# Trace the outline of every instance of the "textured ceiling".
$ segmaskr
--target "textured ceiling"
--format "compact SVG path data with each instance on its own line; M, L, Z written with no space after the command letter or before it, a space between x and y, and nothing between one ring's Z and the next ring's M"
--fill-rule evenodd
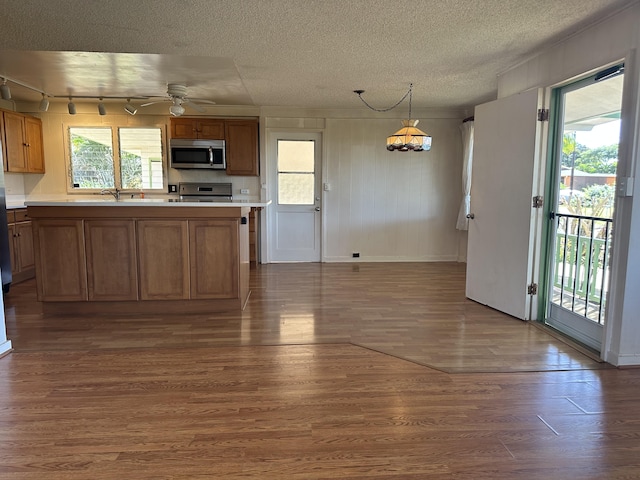
M381 108L393 104L414 84L413 107L468 107L496 97L497 75L539 50L636 1L622 0L179 0L0 0L0 73L54 95L145 97L165 95L167 82L187 83L190 96L210 99L221 105L283 106L317 108L350 108L363 106L352 90L365 89L364 99ZM13 97L28 96L28 92L12 85Z

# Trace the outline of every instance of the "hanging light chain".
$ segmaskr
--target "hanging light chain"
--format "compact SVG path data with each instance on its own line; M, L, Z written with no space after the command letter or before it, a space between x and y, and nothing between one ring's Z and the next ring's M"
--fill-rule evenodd
M392 110L398 106L409 96L410 99L409 104L409 118L411 118L411 106L412 88L413 84L410 84L409 89L400 100L391 107L379 109L374 107L367 102L363 97L362 99L362 93L364 93L364 90L354 90L354 91L366 106L372 110L378 112L386 112Z

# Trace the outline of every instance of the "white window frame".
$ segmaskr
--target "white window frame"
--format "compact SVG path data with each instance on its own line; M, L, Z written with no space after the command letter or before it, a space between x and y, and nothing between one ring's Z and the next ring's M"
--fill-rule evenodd
M63 132L65 159L66 179L66 188L67 194L93 194L100 193L102 189L78 188L73 188L73 180L71 160L70 128L111 128L112 143L114 162L114 184L117 189L125 193L140 193L141 191L147 193L165 193L168 187L168 182L167 137L167 125L163 122L144 122L134 123L120 122L121 118L117 117L112 119L101 119L95 122L86 120L82 121L69 121L63 122ZM120 160L119 156L120 148L119 128L156 128L160 129L161 139L161 148L163 179L163 188L142 190L138 189L122 189L121 183Z

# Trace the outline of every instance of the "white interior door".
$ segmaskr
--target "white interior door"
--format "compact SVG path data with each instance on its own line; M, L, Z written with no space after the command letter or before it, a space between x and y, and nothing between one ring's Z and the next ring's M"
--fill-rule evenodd
M319 262L321 258L321 133L270 133L269 140L270 156L273 160L270 164L270 178L274 201L268 210L270 236L269 240L270 262Z
M473 216L469 223L466 286L466 294L468 298L524 320L531 319L530 297L527 293L527 286L532 280L536 210L532 206L534 187L537 183L538 161L539 124L536 111L542 106L542 95L537 89L491 102L475 107L475 131L471 199L471 212Z

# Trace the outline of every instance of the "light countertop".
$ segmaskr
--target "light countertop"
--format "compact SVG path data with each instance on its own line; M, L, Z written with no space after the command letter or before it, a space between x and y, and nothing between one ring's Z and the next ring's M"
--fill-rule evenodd
M7 209L18 208L26 206L97 206L120 207L130 206L179 207L244 207L265 207L269 205L271 201L264 202L251 200L234 200L226 202L196 202L180 201L176 198L123 198L116 200L110 196L102 196L95 198L90 198L84 197L80 198L68 197L64 197L45 199L26 199L23 205L19 207L7 203Z

